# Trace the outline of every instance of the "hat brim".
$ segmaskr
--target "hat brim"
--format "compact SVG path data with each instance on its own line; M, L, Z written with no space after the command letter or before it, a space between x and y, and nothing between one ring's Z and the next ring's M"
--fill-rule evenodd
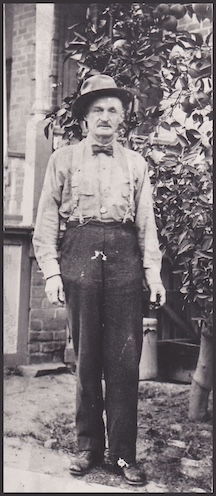
M96 99L105 96L118 98L122 101L123 105L128 105L133 99L133 94L128 90L121 88L106 88L108 89L95 90L80 96L76 99L73 105L73 114L74 118L80 120L84 117L89 105Z

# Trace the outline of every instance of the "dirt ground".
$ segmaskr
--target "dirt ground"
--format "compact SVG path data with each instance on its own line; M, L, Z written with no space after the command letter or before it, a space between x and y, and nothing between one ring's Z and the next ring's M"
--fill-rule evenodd
M190 385L151 381L140 381L139 391L137 456L138 463L145 468L148 480L156 484L159 492L176 493L202 492L209 493L213 492L212 485L212 393L209 402L209 415L205 422L193 422L188 420L188 408ZM38 470L40 453L47 453L42 457L47 462L40 466L40 470L46 473L53 473L61 475L67 471L71 453L76 450L75 427L75 375L68 370L67 373L43 375L37 378L19 374L19 369L5 369L4 378L4 458L7 465L18 466L22 463L22 453L27 450L29 454L28 463L29 470ZM82 478L87 481L111 486L126 489L132 489L124 481L121 476L114 473L106 451L104 464L100 467L96 467ZM132 488L133 492L147 492L142 488Z

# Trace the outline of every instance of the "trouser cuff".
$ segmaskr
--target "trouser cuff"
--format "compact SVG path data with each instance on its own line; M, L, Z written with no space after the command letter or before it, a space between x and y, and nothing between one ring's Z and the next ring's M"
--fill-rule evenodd
M114 453L109 453L109 457L110 461L114 464L116 464L119 459L122 459L128 463L134 463L136 460L136 456L134 453L128 452L119 452L118 454Z
M78 439L77 443L79 452L80 451L84 450L89 451L94 451L102 453L104 453L105 449L104 445L102 444L98 440L86 438L80 438L82 439Z

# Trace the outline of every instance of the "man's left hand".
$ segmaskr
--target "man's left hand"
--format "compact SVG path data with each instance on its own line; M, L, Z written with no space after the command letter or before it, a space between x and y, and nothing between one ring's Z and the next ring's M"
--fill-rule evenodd
M155 303L160 306L164 305L166 301L166 291L162 283L154 283L150 285L149 284L150 296L150 304L153 303Z

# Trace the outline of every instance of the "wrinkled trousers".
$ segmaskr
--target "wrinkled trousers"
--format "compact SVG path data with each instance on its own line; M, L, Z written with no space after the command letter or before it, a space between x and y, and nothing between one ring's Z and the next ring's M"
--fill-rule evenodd
M128 225L117 222L105 223L91 221L85 225L78 225L78 222L69 222L62 241L60 265L66 300L68 320L77 362L76 425L78 450L94 450L103 452L105 448L105 423L106 425L110 460L114 463L121 457L130 462L135 461L136 453L137 423L137 413L139 370L143 336L142 325L142 264L135 229L132 223ZM105 386L104 399L102 385L102 373L104 378ZM104 409L106 413L105 420L103 415Z

